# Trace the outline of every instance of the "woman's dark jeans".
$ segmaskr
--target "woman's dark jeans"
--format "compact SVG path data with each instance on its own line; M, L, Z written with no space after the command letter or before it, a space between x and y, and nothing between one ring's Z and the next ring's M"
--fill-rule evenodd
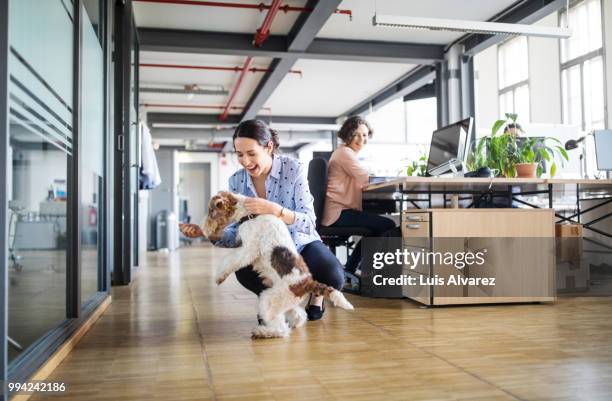
M390 219L376 214L350 209L346 209L341 212L339 219L329 227L361 227L370 229L372 232L371 237L377 237L391 234L396 235L397 230L394 222ZM360 239L347 261L345 270L351 273L355 272L361 260L361 241Z

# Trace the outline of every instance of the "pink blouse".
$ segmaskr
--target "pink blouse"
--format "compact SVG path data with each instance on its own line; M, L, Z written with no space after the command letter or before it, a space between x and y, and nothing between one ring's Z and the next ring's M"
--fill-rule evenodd
M334 151L330 159L328 171L328 180L324 211L321 224L325 226L331 225L337 221L342 211L346 209L362 210L362 189L369 184L369 174L364 168L360 166L356 153L348 146L342 145Z

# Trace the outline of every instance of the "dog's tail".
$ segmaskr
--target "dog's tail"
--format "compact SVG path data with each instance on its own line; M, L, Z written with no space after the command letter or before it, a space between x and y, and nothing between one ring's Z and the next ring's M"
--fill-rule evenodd
M347 300L341 292L330 286L328 286L317 281L312 279L308 279L305 287L306 293L310 293L316 296L323 296L329 299L335 306L348 310L353 310L354 308L352 304Z

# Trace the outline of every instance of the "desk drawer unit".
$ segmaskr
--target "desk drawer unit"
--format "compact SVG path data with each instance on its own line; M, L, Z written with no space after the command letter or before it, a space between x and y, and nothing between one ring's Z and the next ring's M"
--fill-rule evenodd
M446 305L490 303L539 302L554 302L555 271L554 226L554 211L550 209L430 209L426 211L405 211L402 217L402 246L406 252L428 251L432 254L457 254L482 249L487 251L484 265L459 271L453 263L434 261L427 263L411 261L412 265L404 264L403 274L418 278L420 283L410 286L402 285L402 295L427 305ZM462 280L450 282L450 277L469 279L495 278L495 286L469 284ZM428 280L437 277L444 279L444 283L438 284Z
M426 280L423 275L413 271L406 269L405 268L403 274L409 277L412 277L414 281L414 285L407 284L402 286L402 296L409 298L426 305L431 305L431 286L427 285L422 285L422 281Z
M421 246L414 244L409 243L409 240L403 242L403 250L408 253L412 253L416 255L423 254L419 259L415 260L414 257L410 257L409 263L403 265L405 269L422 274L429 276L430 274L430 265L424 258L426 253L430 251L429 240L428 238L416 238L412 240L422 240L422 244Z
M428 212L405 212L403 218L404 222L426 222L430 221L429 214Z
M429 228L430 214L427 212L404 212L401 225L402 236L405 238L425 237L429 237Z

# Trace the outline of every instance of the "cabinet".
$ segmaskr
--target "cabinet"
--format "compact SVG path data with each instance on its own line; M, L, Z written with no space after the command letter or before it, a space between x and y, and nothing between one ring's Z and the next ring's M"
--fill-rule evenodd
M550 209L431 209L420 211L405 211L402 220L402 245L407 252L421 252L427 256L424 262L404 265L403 274L408 277L414 277L413 284L403 285L402 292L404 296L427 305L442 305L488 303L547 302L555 301L555 240L554 211ZM460 262L468 254L481 255L480 264L473 260ZM489 285L492 277L495 285Z

